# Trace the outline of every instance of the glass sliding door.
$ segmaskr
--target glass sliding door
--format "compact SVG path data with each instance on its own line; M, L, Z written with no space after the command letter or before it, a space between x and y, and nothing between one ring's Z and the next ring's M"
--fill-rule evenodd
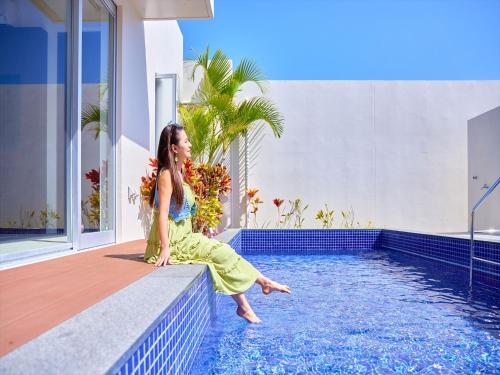
M0 150L0 174L3 178L0 193L0 265L65 249L81 249L115 242L115 191L114 118L115 26L116 6L109 0L0 0Z
M81 168L80 180L81 202L81 228L80 249L115 242L114 178L115 172L113 112L114 114L114 50L115 46L114 37L114 7L107 3L96 0L82 0L82 29L81 48L82 62L80 94L81 98L81 129L80 146Z
M1 0L0 5L0 173L2 180L0 194L0 263L31 255L39 255L59 249L71 248L72 243L69 237L70 219L67 214L69 198L67 136L67 63L68 43L71 27L71 0L33 1L27 0L5 1Z

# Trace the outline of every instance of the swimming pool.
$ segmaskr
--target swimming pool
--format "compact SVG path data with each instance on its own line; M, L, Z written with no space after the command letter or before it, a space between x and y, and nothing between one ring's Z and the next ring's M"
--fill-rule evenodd
M433 373L496 373L500 367L500 298L497 293L482 288L469 292L465 270L404 253L379 250L354 250L325 255L245 255L249 260L268 276L292 286L293 296L274 294L264 297L256 286L246 293L256 312L265 323L258 325L249 325L234 314L235 306L231 298L222 298L219 303L217 317L208 330L194 361L192 374L240 374L329 373L335 372L348 373L403 373L410 372Z

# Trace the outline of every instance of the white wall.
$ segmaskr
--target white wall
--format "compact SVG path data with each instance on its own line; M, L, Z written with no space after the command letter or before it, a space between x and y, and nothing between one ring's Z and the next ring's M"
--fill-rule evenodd
M148 95L150 119L150 146L150 150L153 155L155 154L155 88L155 74L177 74L177 90L180 92L183 79L183 38L179 27L177 21L154 21L145 21L146 54L148 85Z
M190 80L192 75L195 62L191 60L186 60L183 64L183 73L182 88L181 93L180 102L184 103L187 102L191 102L194 94L203 76L203 72L202 68L198 68L195 74L194 80Z
M469 188L469 199L468 212L470 212L476 203L487 190L486 186L491 186L500 176L500 106L468 121L468 142L469 164L468 182ZM500 185L488 197L477 211L475 215L475 230L486 230L491 229L500 230Z
M154 133L154 72L170 72L182 74L182 37L176 21L143 21L131 5L118 6L117 96L117 242L121 242L144 238L149 223L141 219L143 213L139 198L129 200L129 191L139 194L140 176L145 175L149 157L152 156Z
M276 209L271 202L274 197L292 199L299 197L310 206L306 213L306 227L318 227L314 214L326 203L336 210L338 224L340 210L352 207L361 225L372 219L376 226L434 232L467 231L467 120L500 105L500 81L271 81L267 95L274 101L285 118L285 131L282 139L275 139L268 130L256 166L250 170L248 187L257 187L264 202L258 214L258 221L261 226L267 219L275 223Z

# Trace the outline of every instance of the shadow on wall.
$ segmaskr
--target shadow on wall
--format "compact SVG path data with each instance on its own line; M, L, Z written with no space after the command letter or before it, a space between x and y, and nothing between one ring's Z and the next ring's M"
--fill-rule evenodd
M143 234L145 239L147 239L149 235L149 232L151 228L152 220L152 209L147 202L145 202L141 200L137 218L140 221Z

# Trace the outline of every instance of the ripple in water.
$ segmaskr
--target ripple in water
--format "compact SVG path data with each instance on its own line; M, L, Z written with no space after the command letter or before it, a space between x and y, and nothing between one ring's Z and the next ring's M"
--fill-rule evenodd
M277 294L263 296L255 285L246 294L255 311L264 322L260 325L250 325L235 315L235 305L231 298L223 297L218 312L218 318L209 329L193 366L193 374L278 374L301 373L488 373L498 373L500 368L500 299L497 294L479 290L469 294L464 271L404 254L380 251L352 252L347 254L318 256L246 256L266 276L292 286L292 296Z

